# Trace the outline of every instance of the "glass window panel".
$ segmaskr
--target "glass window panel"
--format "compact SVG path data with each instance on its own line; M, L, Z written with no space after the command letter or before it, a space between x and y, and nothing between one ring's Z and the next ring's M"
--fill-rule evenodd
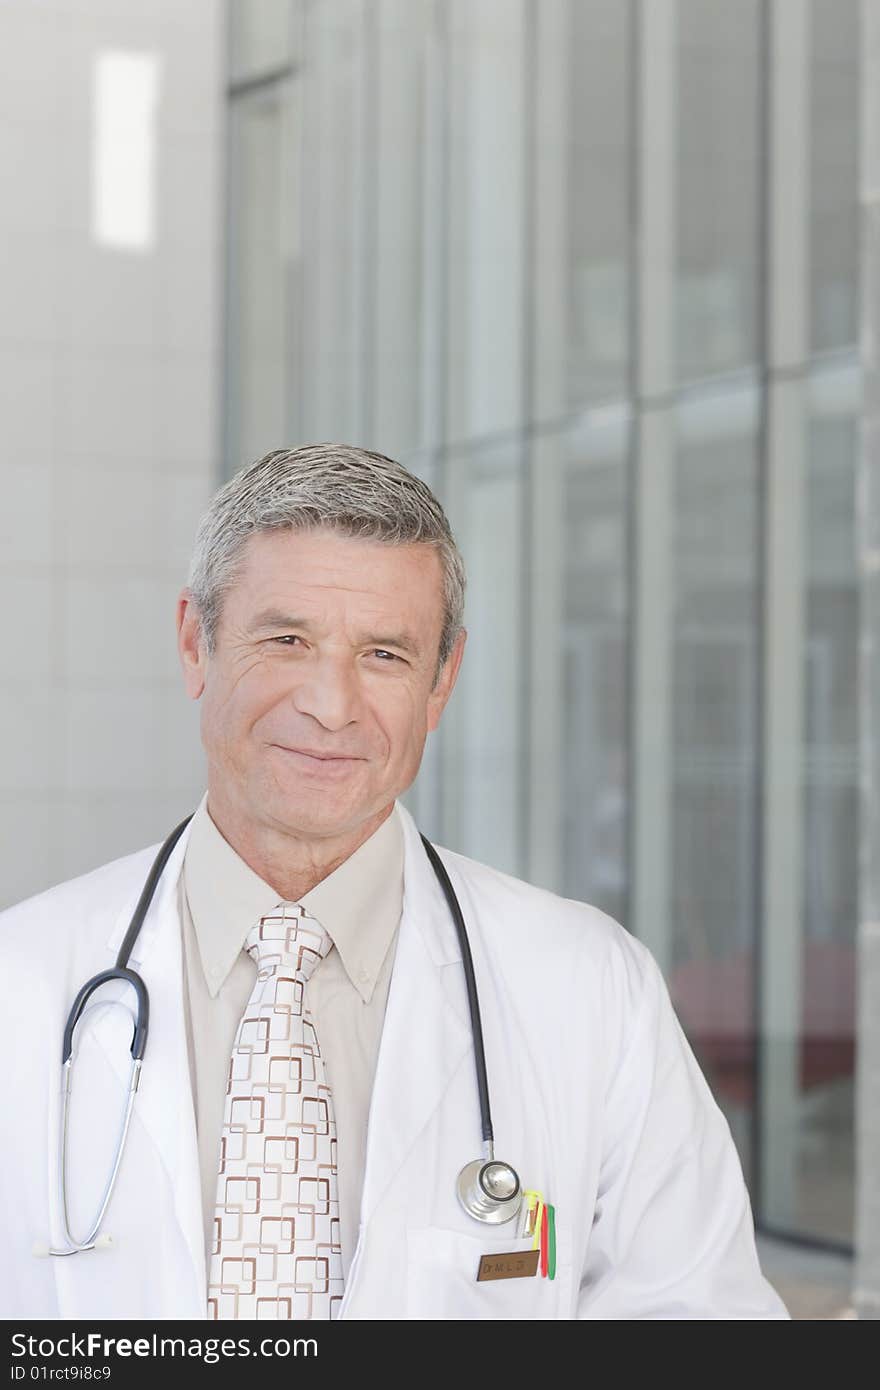
M369 280L373 296L368 359L369 395L363 442L395 457L417 448L440 444L442 418L437 404L438 336L443 248L442 157L443 92L432 5L426 0L382 0L374 6L376 73L372 98L375 146L370 187L374 266Z
M536 133L534 143L535 290L534 404L537 419L557 418L588 402L625 395L628 381L630 264L629 202L631 107L629 82L631 7L620 0L560 0L536 7L537 35L534 69Z
M373 147L367 95L374 54L365 0L325 0L307 9L304 39L303 103L303 251L307 267L298 319L300 387L295 435L301 439L364 442L369 388L368 318L375 267L369 260L367 233Z
M230 133L226 435L227 470L234 472L241 464L287 442L291 399L293 341L289 332L289 314L297 296L301 271L297 231L298 190L296 142L298 87L294 78L237 97L231 106Z
M568 324L567 397L572 409L586 400L624 394L627 384L628 360L628 299L630 280L628 225L631 127L629 94L630 8L618 0L590 0L572 5L572 53L575 78L571 91L568 197L570 312Z
M620 725L626 706L622 701L622 679L626 656L625 636L612 624L600 622L581 622L567 630L564 650L568 763L565 770L564 879L563 895L595 905L620 922L627 921L627 750ZM579 712L586 716L586 725L578 719ZM590 737L602 729L601 739Z
M775 1231L845 1244L853 1241L855 1001L859 866L859 595L855 532L859 389L856 363L814 371L800 395L803 445L791 483L803 490L803 525L789 550L787 583L800 589L802 614L796 619L796 657L790 697L798 701L797 739L792 748L791 799L800 812L787 852L800 868L788 891L790 924L765 924L769 945L783 946L765 1008L767 1034L762 1044L762 1086L766 1097L761 1218Z
M514 428L522 423L525 284L525 155L527 138L526 63L526 9L521 0L449 0L447 10L449 30L449 129L447 355L447 439L457 442Z
M233 81L259 76L264 73L273 71L290 63L294 56L303 0L227 0L229 20L229 45L231 77Z
M810 338L813 353L855 344L858 338L858 255L859 229L858 181L860 70L859 27L860 0L811 0L810 68Z
M858 423L856 415L829 413L814 404L810 422L808 459L807 650L805 654L803 951L802 958L802 1005L795 1214L798 1232L847 1243L853 1240L855 992L855 951L858 914L859 790L858 773L858 651L859 593L855 557L855 473Z
M456 691L444 717L444 798L450 846L510 873L523 876L523 685L529 643L523 627L522 462L520 446L500 445L446 457L442 501L465 562L468 578L465 621L468 637Z
M760 196L760 88L761 74L759 0L678 0L678 166L669 176L677 179L677 375L680 382L692 381L756 362L759 334Z
M568 896L597 906L624 924L627 920L628 699L627 694L628 601L627 592L627 414L622 411L588 414L578 430L564 437L560 562L563 572L563 620L557 637L564 678L562 718L563 879L555 888Z
M732 1128L747 1175L750 1168L754 1096L756 865L755 847L758 663L757 593L759 525L758 388L746 387L686 401L678 407L675 494L675 576L671 916L672 948L669 983L673 1001L700 1063Z

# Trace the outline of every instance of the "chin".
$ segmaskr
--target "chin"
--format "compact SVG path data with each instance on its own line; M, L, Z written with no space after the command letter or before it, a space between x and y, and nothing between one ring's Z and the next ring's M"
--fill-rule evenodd
M319 788L297 784L286 786L274 784L258 804L271 811L274 817L293 829L322 829L331 831L337 826L344 828L356 825L370 814L369 807L361 812L344 788Z

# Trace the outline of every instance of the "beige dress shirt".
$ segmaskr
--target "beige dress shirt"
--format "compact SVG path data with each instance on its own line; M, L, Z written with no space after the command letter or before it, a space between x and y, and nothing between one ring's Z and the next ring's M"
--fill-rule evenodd
M375 833L338 867L298 901L326 928L334 944L312 973L306 988L306 1003L312 1014L332 1093L337 1130L337 1155L342 1261L346 1278L357 1242L369 1108L402 907L404 843L397 805ZM206 792L192 819L180 880L179 901L183 933L184 991L190 1070L201 1170L207 1263L210 1257L228 1067L236 1031L255 982L257 966L242 946L250 928L284 897L245 863L210 818Z

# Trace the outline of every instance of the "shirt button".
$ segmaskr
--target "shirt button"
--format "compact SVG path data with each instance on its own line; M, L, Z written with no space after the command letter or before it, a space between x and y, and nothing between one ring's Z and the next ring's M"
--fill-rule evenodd
M211 977L215 979L220 977L221 973L221 968L215 965L211 967L210 972Z
M363 985L369 982L370 976L369 972L365 969L361 969L358 976L359 980Z

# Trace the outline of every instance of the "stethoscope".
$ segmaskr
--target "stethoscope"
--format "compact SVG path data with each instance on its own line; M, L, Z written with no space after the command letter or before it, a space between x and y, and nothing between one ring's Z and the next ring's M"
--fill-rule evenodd
M68 1016L63 1035L60 1180L63 1229L69 1248L35 1247L35 1254L62 1256L112 1245L112 1236L98 1234L111 1198L121 1161L146 1048L149 1020L149 995L143 979L127 963L168 858L190 819L190 815L171 832L159 851L145 883L117 957L116 965L95 975L80 988ZM74 1031L94 991L111 980L123 980L133 987L137 1001L127 1099L112 1166L96 1216L87 1235L79 1242L71 1234L68 1201L68 1127L72 1076ZM510 1164L496 1160L480 1012L469 942L461 909L444 865L430 842L421 834L422 843L443 890L458 933L467 987L482 1127L483 1157L466 1164L457 1177L456 1192L465 1213L483 1223L502 1224L514 1219L520 1211L523 1196L518 1175Z

